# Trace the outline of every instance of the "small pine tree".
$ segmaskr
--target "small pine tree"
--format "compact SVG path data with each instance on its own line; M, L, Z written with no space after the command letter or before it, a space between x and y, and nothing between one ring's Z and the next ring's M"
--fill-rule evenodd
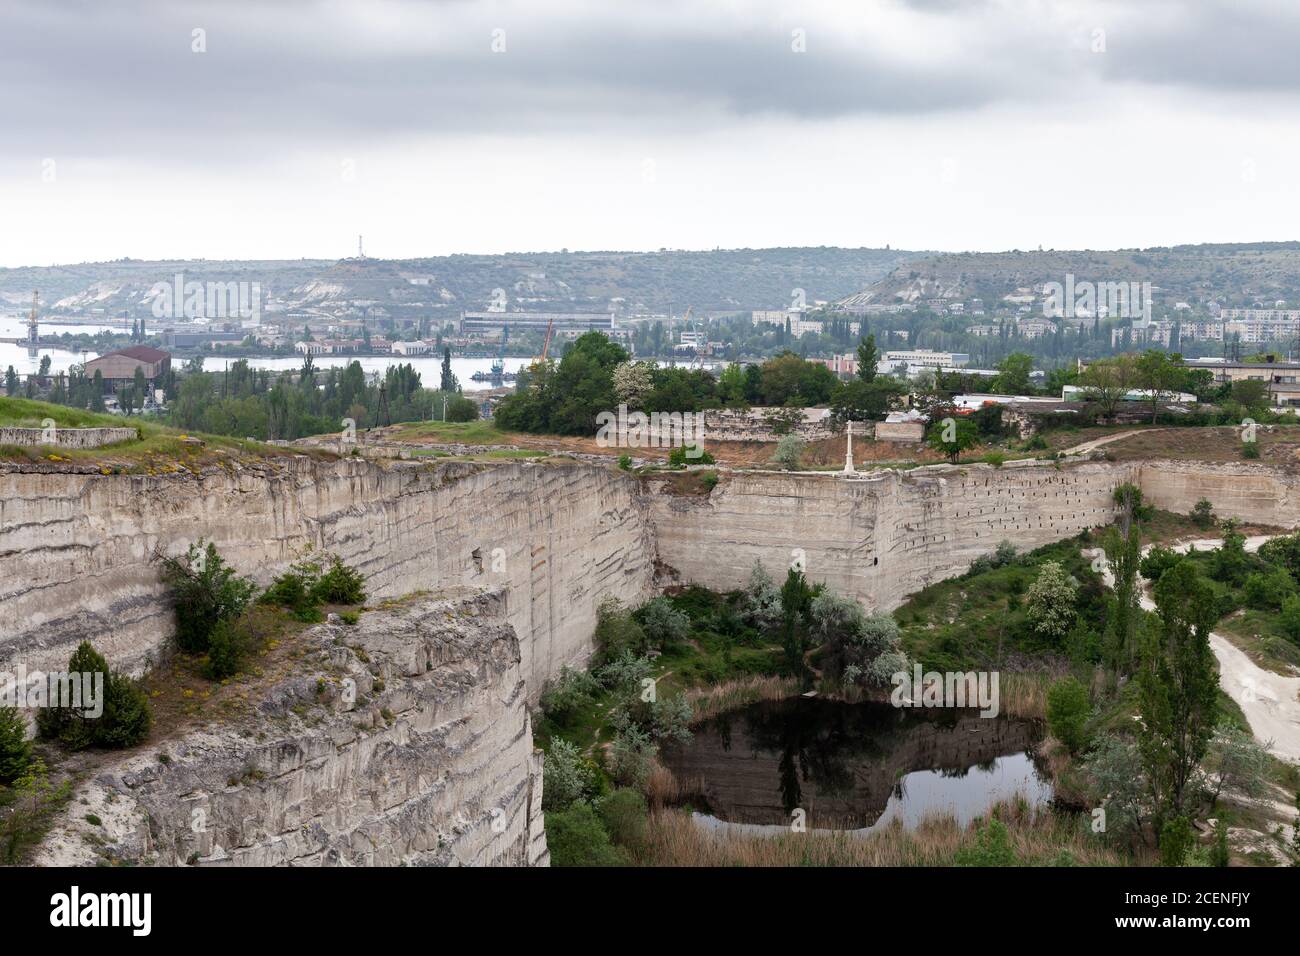
M28 738L24 719L16 707L0 706L0 784L10 784L26 772L31 762L31 742Z
M56 739L71 751L93 746L120 748L132 746L142 741L151 727L152 717L147 697L136 681L119 671L110 670L106 660L89 642L82 642L70 657L67 669L71 675L101 674L103 683L103 708L100 716L88 716L84 707L52 706L41 709L37 715L37 730L42 739Z
M36 721L40 738L59 741L70 750L81 750L93 743L93 725L85 716L83 711L64 706L51 706L38 710ZM102 674L106 692L109 668L106 659L95 650L89 642L82 642L69 658L67 670L71 674Z
M144 740L152 724L152 716L147 696L144 691L134 679L120 672L114 671L109 674L105 687L105 708L101 719L95 723L94 743L99 746L111 748L124 748L132 746Z
M1208 529L1213 526L1215 519L1212 503L1207 499L1203 498L1197 501L1190 514L1191 519L1196 526L1203 530Z

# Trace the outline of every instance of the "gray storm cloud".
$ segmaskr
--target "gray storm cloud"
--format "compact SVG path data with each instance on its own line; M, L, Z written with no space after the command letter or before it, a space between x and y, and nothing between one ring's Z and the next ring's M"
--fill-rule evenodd
M1181 86L1225 92L1294 91L1300 67L1289 53L1300 39L1300 17L1283 3L1202 0L1132 4L921 0L807 5L678 3L344 2L103 3L7 0L0 15L0 110L5 128L0 154L165 155L192 162L262 155L296 143L433 134L715 129L756 116L790 120L969 111L988 106L1067 101L1091 84ZM1088 55L1089 36L1096 27L1106 30L1107 55ZM206 53L192 53L194 30L204 30ZM493 30L504 30L505 53L492 52ZM807 53L791 50L801 29Z

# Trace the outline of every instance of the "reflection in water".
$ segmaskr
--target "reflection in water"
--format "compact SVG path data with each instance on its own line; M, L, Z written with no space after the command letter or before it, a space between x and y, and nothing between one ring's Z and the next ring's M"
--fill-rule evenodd
M818 699L793 699L755 704L719 717L699 727L689 743L664 749L664 760L695 805L702 805L720 822L787 828L793 809L803 808L810 828L861 829L897 820L910 827L934 812L951 813L964 823L985 812L991 804L1021 794L1033 804L1050 802L1053 790L1033 765L1033 749L1038 735L1032 723L1001 718L982 718L974 711L897 709L882 703L849 704Z

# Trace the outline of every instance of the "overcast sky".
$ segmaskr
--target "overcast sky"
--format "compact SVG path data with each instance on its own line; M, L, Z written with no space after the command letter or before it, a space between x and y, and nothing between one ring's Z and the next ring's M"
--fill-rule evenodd
M1296 158L1300 153L1300 5L1289 0L846 0L839 2L680 0L365 0L170 0L1 0L0 5L0 265L41 265L123 257L333 258L354 254L361 233L369 256L402 257L468 252L840 245L925 249L1098 248L1300 238Z

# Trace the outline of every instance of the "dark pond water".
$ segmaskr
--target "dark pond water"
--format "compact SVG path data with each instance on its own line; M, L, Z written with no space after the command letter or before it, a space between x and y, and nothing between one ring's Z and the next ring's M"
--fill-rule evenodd
M1034 805L1050 803L1053 795L1049 779L1035 766L1035 747L1041 734L1034 723L1001 717L980 718L977 711L898 709L886 703L848 703L799 698L753 704L697 726L692 741L665 749L662 758L708 826L776 827L787 833L793 810L804 809L808 829L868 829L897 819L910 828L932 813L951 814L964 824L986 812L992 804L1019 795Z

